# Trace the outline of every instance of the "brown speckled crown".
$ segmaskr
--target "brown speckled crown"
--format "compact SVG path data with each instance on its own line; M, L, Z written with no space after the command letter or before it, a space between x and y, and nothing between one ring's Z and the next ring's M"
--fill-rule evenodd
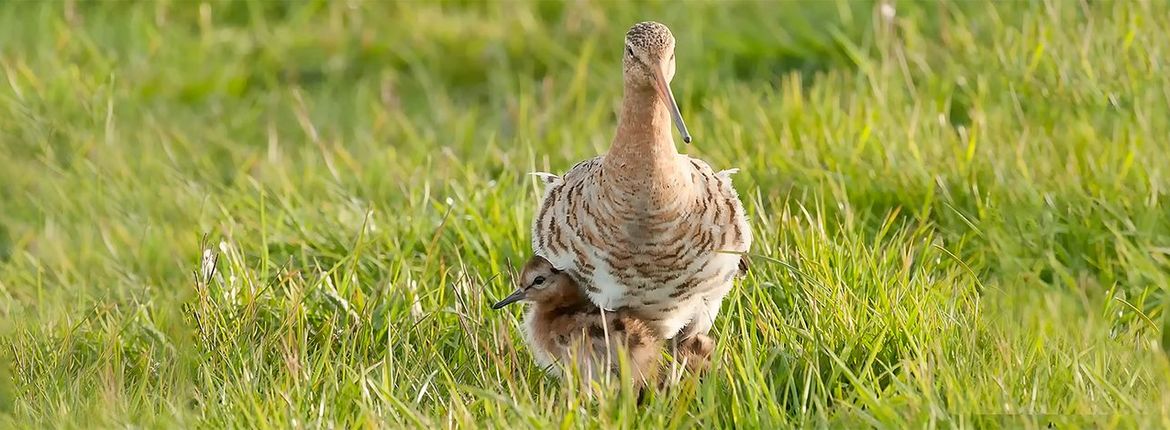
M661 50L673 44L674 40L673 36L669 29L661 23L650 21L638 23L631 27L627 33L626 38L627 43L651 51L656 51Z

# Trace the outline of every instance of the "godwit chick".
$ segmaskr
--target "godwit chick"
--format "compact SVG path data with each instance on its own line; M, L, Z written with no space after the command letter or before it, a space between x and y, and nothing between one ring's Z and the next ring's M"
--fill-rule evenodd
M556 269L544 258L535 255L525 266L520 277L520 287L510 295L494 305L492 309L499 309L509 304L521 301L531 302L525 321L526 341L540 366L547 367L557 364L575 365L585 381L596 380L620 374L621 360L625 360L634 378L634 387L639 389L656 377L663 345L662 339L648 327L644 321L628 311L603 312L589 300L575 282L563 272Z
M667 27L652 21L635 24L626 34L623 59L624 93L616 134L607 154L575 164L565 175L539 174L548 185L533 227L533 250L584 286L590 301L606 309L630 309L647 318L655 331L680 344L709 331L723 299L747 264L739 254L748 251L752 238L743 206L730 180L734 169L715 172L706 162L678 153L672 137L672 119L686 142L691 141L669 86L675 72L675 40Z

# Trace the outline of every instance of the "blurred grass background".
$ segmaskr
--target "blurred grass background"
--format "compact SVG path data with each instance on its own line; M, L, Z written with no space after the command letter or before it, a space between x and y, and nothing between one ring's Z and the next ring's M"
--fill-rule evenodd
M568 1L6 2L0 5L0 376L0 426L105 427L540 427L856 426L1163 427L1170 425L1163 336L1170 257L1168 190L1170 3L1159 1L977 1L635 2ZM593 402L546 377L520 345L518 313L489 312L487 305L511 288L509 270L528 256L528 228L540 189L527 171L561 171L608 148L621 94L619 62L624 31L635 22L653 19L669 25L678 40L675 91L696 143L679 148L720 168L741 167L736 179L756 232L752 273L728 298L716 327L719 361L712 375L655 397L641 410L625 395Z

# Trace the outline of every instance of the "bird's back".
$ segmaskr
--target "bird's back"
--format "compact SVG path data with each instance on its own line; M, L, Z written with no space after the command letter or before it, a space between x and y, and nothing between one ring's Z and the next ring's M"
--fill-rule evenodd
M731 183L730 172L715 172L704 162L681 154L676 160L689 181L688 191L671 200L627 198L604 188L603 156L580 162L562 177L550 179L539 211L533 226L533 247L535 252L588 287L587 294L594 303L608 309L630 309L644 316L652 329L665 338L671 338L686 326L691 333L705 333L739 270L741 255L719 251L746 252L752 240L743 207Z

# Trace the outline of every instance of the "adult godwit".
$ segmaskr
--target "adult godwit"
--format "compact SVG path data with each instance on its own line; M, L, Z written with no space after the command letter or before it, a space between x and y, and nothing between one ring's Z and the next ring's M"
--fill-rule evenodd
M591 301L606 309L630 309L646 317L657 334L684 346L698 334L707 334L736 275L747 269L743 254L750 248L751 234L742 204L730 181L734 169L716 173L706 162L678 153L672 137L671 122L675 124L686 142L691 141L669 85L675 73L674 38L667 27L654 21L635 24L626 34L623 59L624 93L616 134L607 154L577 163L565 175L539 174L548 185L533 227L533 250L584 286Z

